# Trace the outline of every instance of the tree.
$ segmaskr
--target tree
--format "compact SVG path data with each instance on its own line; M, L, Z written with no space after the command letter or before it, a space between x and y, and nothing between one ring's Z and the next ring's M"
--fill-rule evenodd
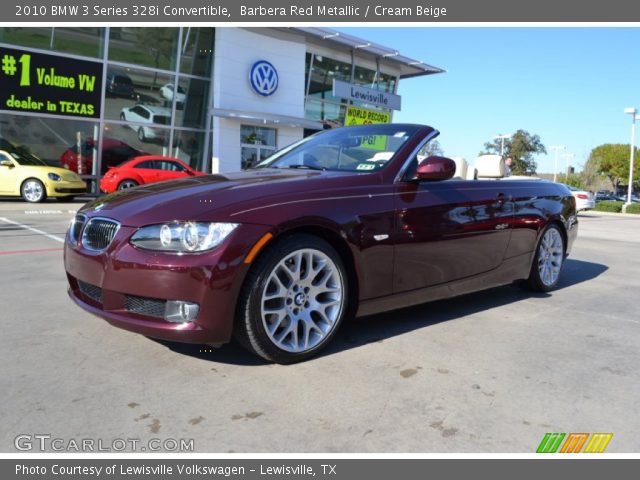
M443 156L443 150L438 140L432 140L425 145L421 150L420 155L424 155L425 157L434 156L434 155L439 156Z
M569 175L563 174L558 175L557 182L561 183L581 189L587 189L582 175L573 173Z
M627 181L629 173L630 157L630 144L604 144L594 148L591 153L587 162L587 167L595 170L599 173L606 176L611 182L615 193L621 183ZM640 172L640 162L634 162L634 178L637 179ZM635 153L636 159L638 155L638 150L636 147Z
M547 153L546 149L538 135L533 135L526 131L520 129L510 138L504 140L504 154L505 158L510 156L513 160L512 172L517 175L532 174L536 173L537 164L533 157L534 154ZM497 139L493 141L485 143L484 150L480 155L489 154L500 154L501 150L501 140Z

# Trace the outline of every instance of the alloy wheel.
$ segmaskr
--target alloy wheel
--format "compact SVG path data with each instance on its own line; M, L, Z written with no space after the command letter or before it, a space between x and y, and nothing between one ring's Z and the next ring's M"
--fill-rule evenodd
M344 305L344 279L341 271L329 256L320 250L306 248L294 251L283 258L270 273L261 296L261 317L267 336L274 345L283 350L292 353L303 353L320 344L332 331L340 318Z
M557 281L562 265L564 255L563 240L559 231L555 228L550 228L544 234L540 243L538 253L538 270L540 281L547 287L553 286Z
M23 187L23 194L26 200L30 202L38 202L42 200L44 194L44 190L43 186L39 181L35 180L28 180Z

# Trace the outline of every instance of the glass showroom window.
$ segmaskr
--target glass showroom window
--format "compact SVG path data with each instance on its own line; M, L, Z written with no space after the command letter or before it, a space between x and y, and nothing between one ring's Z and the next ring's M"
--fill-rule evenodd
M174 146L172 150L172 156L180 159L196 170L204 170L205 168L203 155L206 136L203 131L181 130L174 131Z
M80 174L86 179L89 192L97 192L95 181L98 175L99 167L97 160L97 152L92 147L94 139L97 141L99 131L98 124L92 121L70 120L55 118L3 114L0 124L0 143L4 144L9 143L12 148L22 152L26 155L34 155L46 165L65 168Z
M277 130L272 128L241 125L241 163L242 169L246 169L252 167L261 161L267 158L275 152L277 148Z
M166 88L173 88L175 76L165 73L149 70L144 70L109 64L107 68L106 83L105 89L106 93L104 117L109 120L120 120L128 122L151 123L159 123L163 125L171 125L171 101L174 93ZM143 105L154 112L154 116L145 116L137 115L131 110L138 105Z
M350 82L351 78L351 64L328 58L321 55L308 53L306 57L306 79L308 87L308 98L318 99L325 101L331 101L339 103L341 99L332 95L333 79Z
M204 77L208 77L210 72L213 55L214 34L215 28L209 28L184 27L182 35L181 56L181 60L180 73Z
M104 127L104 136L103 140L101 173L104 174L110 166L116 166L136 156L149 154L170 156L170 129L146 124L117 124L107 123ZM145 111L139 114L144 115Z
M171 91L165 94L165 98L169 98L172 100L175 94L176 100L175 126L179 127L202 128L206 127L206 117L208 101L209 85L208 81L181 76L178 82L177 92L171 85Z
M103 56L104 36L105 28L35 27L2 27L0 31L0 42L53 51L60 53L66 53L99 58Z
M175 70L177 57L178 33L178 28L134 27L112 27L110 31L109 48L109 60L119 62L165 70Z
M391 93L395 92L396 77L382 72L377 72L368 68L356 66L354 70L354 84L363 85L374 89L378 89L385 92Z

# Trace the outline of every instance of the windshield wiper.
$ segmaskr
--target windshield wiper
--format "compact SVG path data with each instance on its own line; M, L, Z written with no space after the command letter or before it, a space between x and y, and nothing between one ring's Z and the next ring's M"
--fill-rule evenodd
M288 168L295 169L305 169L321 171L325 171L328 170L324 167L322 167L307 165L296 164L294 165L289 165Z

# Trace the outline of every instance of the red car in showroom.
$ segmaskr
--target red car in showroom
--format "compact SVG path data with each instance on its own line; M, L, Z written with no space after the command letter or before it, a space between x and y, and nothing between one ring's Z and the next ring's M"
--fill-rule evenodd
M79 306L119 327L152 337L179 342L221 344L236 338L245 348L270 361L289 364L314 356L331 341L345 317L377 313L519 281L538 291L549 291L557 285L563 262L576 238L578 226L574 197L566 187L547 181L504 178L504 161L476 163L477 173L472 180L454 179L456 163L448 158L422 155L426 144L439 134L433 128L419 125L393 124L339 128L308 137L278 152L252 169L244 172L195 177L119 191L88 203L78 212L67 234L64 255L70 296Z
M100 191L107 193L112 193L117 190L122 190L146 184L178 179L193 176L200 176L206 173L195 170L185 163L177 158L162 156L145 155L133 159L118 166L111 167L103 177L100 182Z
M74 144L64 151L60 158L60 166L67 169L80 174L92 174L93 168L93 160L98 146L98 142L92 138L88 138L80 144L80 153L78 149L78 144ZM103 139L102 150L102 170L100 173L105 173L109 167L117 165L137 156L144 155L144 153L119 140L107 137Z

